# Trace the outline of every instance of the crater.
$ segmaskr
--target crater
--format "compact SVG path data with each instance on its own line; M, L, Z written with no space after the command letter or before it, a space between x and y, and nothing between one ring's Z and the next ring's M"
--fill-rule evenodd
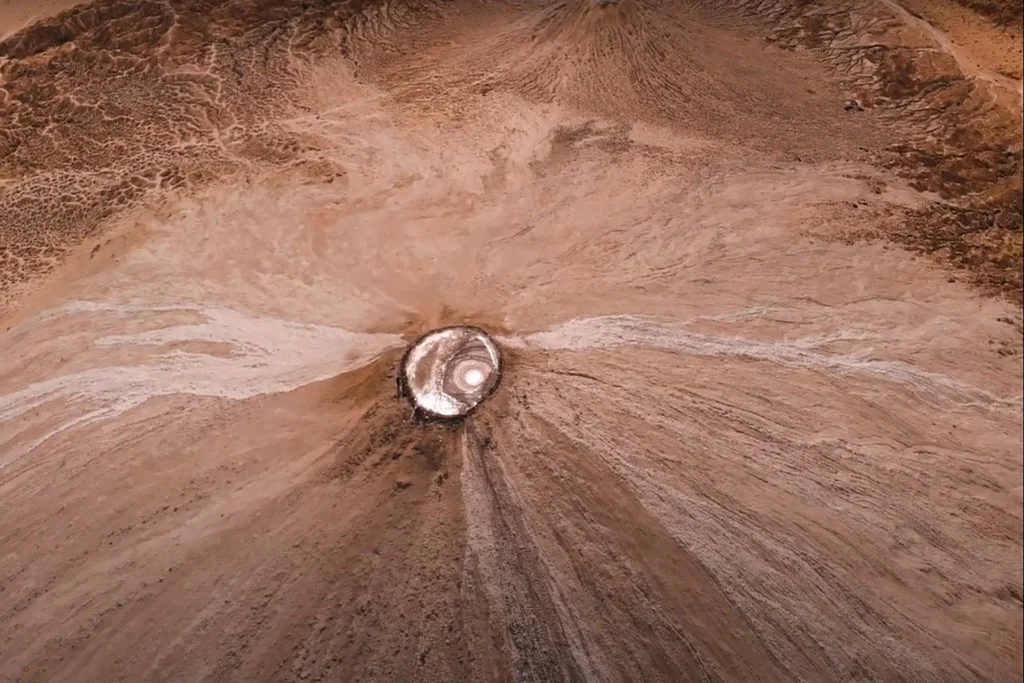
M399 393L411 402L418 418L439 421L455 421L465 418L480 406L499 386L502 370L502 359L499 347L486 331L472 326L452 326L434 330L421 337L409 347L402 359L398 374Z

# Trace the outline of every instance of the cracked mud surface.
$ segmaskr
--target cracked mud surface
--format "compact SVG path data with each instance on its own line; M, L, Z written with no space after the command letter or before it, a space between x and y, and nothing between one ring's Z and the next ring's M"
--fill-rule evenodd
M47 16L45 7L5 3L0 48L0 681L276 680L808 680L1012 681L1022 677L1021 194L1020 84L978 44L1008 23L984 9L965 24L894 2L653 2L278 2L99 2ZM502 345L502 385L467 421L454 425L417 423L394 387L407 344L445 325L479 325Z

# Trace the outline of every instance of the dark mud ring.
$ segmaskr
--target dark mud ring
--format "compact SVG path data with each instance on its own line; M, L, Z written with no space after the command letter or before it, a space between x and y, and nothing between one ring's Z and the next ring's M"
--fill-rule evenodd
M453 426L460 425L480 409L497 390L503 378L504 366L504 356L500 347L486 330L472 325L451 325L433 329L416 338L413 342L409 344L400 359L396 371L397 398L410 402L413 408L412 421L419 424L438 423ZM477 403L459 415L452 416L439 414L424 408L418 404L406 377L405 367L411 352L426 338L437 333L456 329L467 330L482 335L492 343L497 354L497 363L494 369L495 380Z

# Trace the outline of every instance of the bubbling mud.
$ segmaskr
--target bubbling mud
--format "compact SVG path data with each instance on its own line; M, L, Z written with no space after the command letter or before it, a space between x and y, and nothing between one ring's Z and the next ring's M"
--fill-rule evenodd
M420 414L439 419L463 418L477 408L498 386L501 376L501 354L495 342L481 329L470 327L451 327L430 332L410 347L401 365L399 380L400 392L407 396Z

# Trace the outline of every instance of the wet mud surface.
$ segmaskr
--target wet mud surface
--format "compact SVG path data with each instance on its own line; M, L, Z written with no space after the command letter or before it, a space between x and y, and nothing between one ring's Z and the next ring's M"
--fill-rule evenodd
M42 18L0 40L0 681L602 680L1009 681L1022 677L1021 155L1019 82L964 55L957 42L893 2L714 2L102 2ZM464 420L422 421L398 390L408 346L432 330L457 324L485 329L501 348L501 385Z

